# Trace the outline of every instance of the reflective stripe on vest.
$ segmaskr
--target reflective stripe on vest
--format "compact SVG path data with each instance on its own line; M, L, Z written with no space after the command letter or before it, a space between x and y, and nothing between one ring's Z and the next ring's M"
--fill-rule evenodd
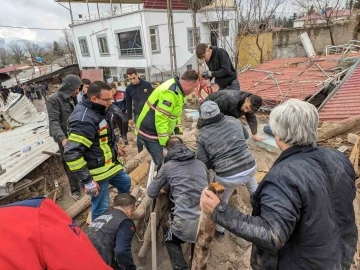
M87 163L84 159L84 157L82 157L78 159L73 161L66 162L67 166L69 167L70 171L76 171L82 168L87 165Z
M112 162L108 164L105 164L104 166L89 170L90 174L91 175L95 175L103 173L107 171L112 168L115 164Z
M106 172L98 175L94 175L92 176L93 180L98 181L100 181L109 178L115 174L122 170L122 168L121 164L118 164L113 167Z
M84 136L72 133L71 133L68 139L68 140L82 144L88 148L90 148L93 143L87 138Z
M162 109L157 106L155 108L147 99L146 103L151 109L155 111L156 110L161 113L167 116L171 119L176 119L176 116L171 115L171 114L166 111Z

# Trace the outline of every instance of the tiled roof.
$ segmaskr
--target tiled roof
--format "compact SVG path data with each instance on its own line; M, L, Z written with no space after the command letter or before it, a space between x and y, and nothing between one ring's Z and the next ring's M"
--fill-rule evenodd
M358 65L352 73L347 79L340 87L332 98L321 108L320 113L320 120L323 121L333 122L349 118L353 116L360 115L360 65L358 61Z
M320 69L317 65L319 65L329 76L333 76L339 71L329 70L338 66L338 61L341 56L339 55L329 55L329 56L313 59L304 57L302 58L296 58L276 59L260 65L255 69L271 72L273 74L257 71L248 70L238 75L240 86L242 90L261 96L267 104L272 107L288 99L293 98L304 100L307 96L315 94L323 85L323 82L328 78Z
M351 14L350 10L346 9L342 10L329 10L325 13L327 13L327 17L336 18L346 17L351 15ZM317 12L313 13L313 14L296 19L295 22L298 21L316 20L325 19L325 16L320 13Z

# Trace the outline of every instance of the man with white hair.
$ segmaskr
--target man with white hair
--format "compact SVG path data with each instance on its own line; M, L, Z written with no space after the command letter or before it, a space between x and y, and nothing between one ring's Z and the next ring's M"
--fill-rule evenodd
M354 169L348 158L337 150L316 146L318 121L318 112L314 106L303 101L291 99L275 108L270 115L270 126L275 135L276 142L282 153L252 196L253 216L246 215L237 210L230 207L211 192L207 190L203 191L200 204L204 212L211 214L212 219L236 235L253 243L251 258L252 269L350 269L357 243L357 228L355 222L353 203L356 194Z

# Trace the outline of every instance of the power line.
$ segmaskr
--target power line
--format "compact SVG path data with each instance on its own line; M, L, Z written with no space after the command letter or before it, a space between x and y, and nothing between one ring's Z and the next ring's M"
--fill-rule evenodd
M29 27L14 26L10 26L0 25L0 27L5 28L17 28L24 29L39 30L54 30L58 31L67 30L69 29L63 28L64 29L49 28L45 28Z

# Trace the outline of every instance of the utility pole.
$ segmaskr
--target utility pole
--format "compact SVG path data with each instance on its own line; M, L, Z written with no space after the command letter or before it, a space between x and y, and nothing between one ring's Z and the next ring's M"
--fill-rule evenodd
M74 24L73 16L72 11L71 4L70 0L69 1L69 9L71 17L71 23Z
M87 7L88 11L89 21L90 19L90 12L88 0L86 0Z
M167 0L167 11L168 23L169 41L170 61L171 71L171 75L174 76L174 70L176 75L177 75L177 70L176 51L175 40L174 31L172 7L172 0Z

